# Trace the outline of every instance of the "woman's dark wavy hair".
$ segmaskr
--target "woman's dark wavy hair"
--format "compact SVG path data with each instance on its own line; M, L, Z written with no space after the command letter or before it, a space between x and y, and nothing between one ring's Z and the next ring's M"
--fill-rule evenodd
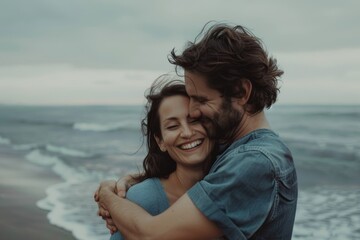
M156 80L148 90L145 96L147 100L145 111L146 115L141 122L141 127L143 135L146 139L147 148L148 152L143 161L143 173L138 176L134 177L135 180L142 181L145 179L153 177L162 178L167 178L176 168L176 162L171 158L167 152L162 152L159 147L156 141L155 136L162 140L160 124L159 107L163 100L167 97L180 95L188 97L185 88L184 82L179 80L169 79L167 75L163 75Z
M194 42L189 42L182 54L177 55L173 48L168 58L169 62L175 65L178 73L178 66L188 71L202 75L207 79L208 86L219 91L225 98L229 99L233 97L239 98L243 96L244 90L241 83L244 79L248 79L252 84L252 90L246 108L249 113L256 113L262 111L265 107L268 108L276 101L279 90L278 85L278 79L284 72L277 67L275 58L269 57L262 44L261 40L244 27L238 25L233 27L225 24L216 24L212 26L205 32L209 23L207 23L201 32L196 38ZM200 41L196 40L203 35Z

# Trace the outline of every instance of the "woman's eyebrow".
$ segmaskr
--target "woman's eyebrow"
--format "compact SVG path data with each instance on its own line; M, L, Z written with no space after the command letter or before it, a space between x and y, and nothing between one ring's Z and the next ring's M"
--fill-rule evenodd
M170 121L176 121L179 119L176 117L169 117L165 119L164 118L163 122Z

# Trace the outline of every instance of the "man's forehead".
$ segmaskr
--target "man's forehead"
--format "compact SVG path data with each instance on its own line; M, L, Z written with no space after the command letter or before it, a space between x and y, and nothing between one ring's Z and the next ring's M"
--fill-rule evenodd
M217 90L209 87L206 78L200 75L201 74L196 74L188 72L185 72L185 84L186 90L189 96L192 97L198 96L199 97L209 97L209 95L218 95L219 93Z
M193 80L188 78L185 78L185 87L187 92L189 91L193 92L191 91L195 91L196 87L195 84Z
M196 91L196 92L204 90L207 88L206 80L201 76L196 74L187 72L185 70L185 85L187 90L192 91Z
M186 71L184 76L185 82L185 84L188 85L194 85L194 80L195 76L194 75L187 72Z
M190 78L185 78L185 88L187 93L191 98L195 97L199 97L201 95L202 89L201 87L197 86L196 82L194 82L194 80Z

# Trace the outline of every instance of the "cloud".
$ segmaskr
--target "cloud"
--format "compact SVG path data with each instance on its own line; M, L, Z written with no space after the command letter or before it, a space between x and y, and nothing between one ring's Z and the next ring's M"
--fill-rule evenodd
M283 69L285 69L285 74L283 78L280 99L281 103L294 103L309 104L313 103L324 104L360 104L360 100L358 94L360 91L360 74L357 67L360 62L360 48L352 49L340 49L324 51L303 52L291 53L278 53L279 59L283 64Z
M213 20L244 25L262 39L270 54L277 58L280 66L285 70L281 102L328 101L339 101L331 96L343 86L344 90L343 102L360 102L353 96L358 88L359 70L360 28L358 27L360 2L356 0L341 1L287 1L283 0L265 1L243 1L233 0L223 1L189 0L177 1L155 0L150 1L130 0L92 0L61 1L49 0L2 0L0 4L0 94L0 102L63 103L112 103L129 102L132 97L129 91L134 91L137 99L143 99L143 90L151 84L143 82L139 88L123 85L129 89L117 95L114 90L123 87L116 79L126 80L125 71L146 72L146 78L151 82L158 74L171 71L173 67L167 62L167 56L173 47L180 51L186 42L194 39L206 22ZM303 89L312 84L315 93L304 98L297 89ZM29 86L28 92L24 86ZM112 89L106 89L113 85Z
M357 71L360 61L360 47L358 48L350 48L327 50L296 52L280 52L276 54L278 62L285 70L286 75L301 77L339 78L343 80L357 80L354 75L353 71Z
M358 12L360 2L353 0L342 2L335 1L317 2L301 1L297 2L279 1L269 1L257 2L229 0L225 3L220 1L193 1L185 0L181 2L156 0L152 1L127 0L123 1L110 0L106 1L90 1L80 0L74 1L2 0L0 10L0 64L5 65L10 65L34 63L45 64L69 64L81 67L116 68L129 69L133 68L150 69L163 69L169 66L166 57L173 47L181 49L187 40L193 40L205 23L211 20L216 20L246 25L263 39L270 51L299 51L351 47L355 47L360 45L358 38L360 34L357 24L360 19Z
M113 69L86 69L74 68L69 66L43 65L44 66L37 65L35 66L23 66L8 68L0 68L0 73L1 79L6 79L6 81L0 81L0 103L15 104L57 105L70 105L68 104L91 105L124 104L142 104L144 101L144 92L161 73L154 71L115 70Z

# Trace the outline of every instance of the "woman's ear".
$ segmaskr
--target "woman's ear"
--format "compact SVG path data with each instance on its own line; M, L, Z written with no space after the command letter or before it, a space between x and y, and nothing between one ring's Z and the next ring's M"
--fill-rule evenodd
M162 152L166 152L166 148L162 139L161 139L156 136L154 136L157 143L159 147Z

